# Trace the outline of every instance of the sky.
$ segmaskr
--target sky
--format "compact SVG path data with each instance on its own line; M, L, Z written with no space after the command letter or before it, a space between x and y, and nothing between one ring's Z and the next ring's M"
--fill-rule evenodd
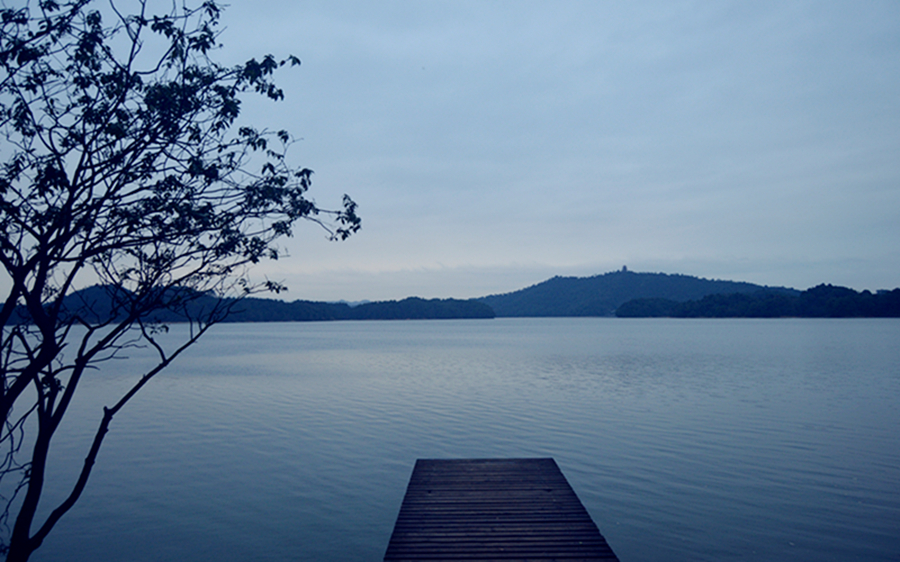
M252 276L285 282L288 300L389 300L410 296L468 298L517 290L555 276L589 276L620 269L683 274L805 289L823 282L871 290L900 287L900 2L831 2L656 2L396 1L390 2L234 0L222 17L220 61L234 63L265 54L299 56L303 65L278 71L285 101L247 100L242 119L259 127L289 130L296 139L288 158L315 171L312 196L321 207L337 208L344 192L357 201L364 228L346 242L331 242L312 224L301 225L283 245L290 257L259 265Z

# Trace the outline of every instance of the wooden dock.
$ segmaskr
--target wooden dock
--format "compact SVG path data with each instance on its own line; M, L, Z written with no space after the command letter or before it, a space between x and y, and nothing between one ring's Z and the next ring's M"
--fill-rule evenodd
M491 459L417 460L384 558L385 562L438 561L569 561L618 561L586 510L552 458L530 458L526 459Z

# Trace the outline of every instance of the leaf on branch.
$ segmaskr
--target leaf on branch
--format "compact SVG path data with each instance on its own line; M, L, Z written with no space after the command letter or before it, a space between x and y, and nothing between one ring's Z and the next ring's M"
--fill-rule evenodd
M161 362L105 414L98 437L69 496L54 508L39 503L43 465L6 448L0 455L15 476L26 499L10 494L0 506L0 535L6 530L11 506L22 510L25 532L18 544L38 545L81 494L110 419L133 394L185 347L168 350L155 336L169 321L188 321L192 331L185 346L229 313L236 299L264 289L277 293L285 288L276 282L253 283L246 275L252 263L282 257L276 240L292 234L295 222L305 218L324 228L332 239L345 239L361 227L355 202L345 196L342 210L321 209L309 198L313 171L289 163L287 154L293 139L287 131L237 127L242 96L260 94L277 101L285 97L272 76L278 68L301 64L295 55L277 61L271 54L236 66L221 66L211 59L219 37L220 4L207 0L193 8L181 2L163 3L163 14L144 13L151 2L115 2L92 11L92 0L28 0L13 8L0 7L0 100L0 258L9 293L0 311L0 396L0 408L7 416L0 425L0 448L17 438L12 432L31 428L49 443L84 372L140 342L156 350ZM109 24L100 16L111 9L116 17ZM123 6L136 7L137 15L118 12ZM0 537L0 550L9 545Z

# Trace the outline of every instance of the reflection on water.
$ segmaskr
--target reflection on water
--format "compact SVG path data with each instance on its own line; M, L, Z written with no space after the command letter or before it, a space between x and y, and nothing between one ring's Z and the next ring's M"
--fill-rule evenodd
M553 456L623 562L659 560L896 560L900 551L900 364L900 322L893 320L732 320L500 319L491 321L441 321L223 325L143 391L116 419L85 496L42 547L34 560L381 560L415 458ZM73 423L54 456L60 478L72 478L103 403L109 403L132 363L115 363L89 381L72 416L86 416L91 423Z

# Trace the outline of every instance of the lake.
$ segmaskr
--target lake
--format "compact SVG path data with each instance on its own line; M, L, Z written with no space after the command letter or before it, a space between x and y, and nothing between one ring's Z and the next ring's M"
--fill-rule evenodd
M115 419L85 494L32 559L39 561L264 561L381 561L416 458L553 457L622 562L765 560L898 560L900 546L900 319L675 320L671 319L555 318L549 319L242 324L221 325L148 386ZM136 349L129 361L110 361L86 381L52 458L52 477L72 481L101 412L144 359ZM63 488L50 486L46 496L59 498Z

